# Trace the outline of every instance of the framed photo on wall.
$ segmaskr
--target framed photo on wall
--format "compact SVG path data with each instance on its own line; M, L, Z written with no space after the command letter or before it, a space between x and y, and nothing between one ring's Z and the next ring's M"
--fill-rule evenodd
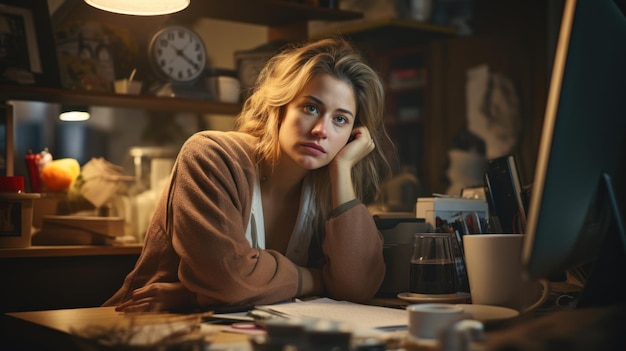
M0 104L0 176L14 176L14 131L12 109L12 105L4 104Z
M0 4L0 84L31 85L49 87L60 87L60 82L54 37L47 2L39 0L2 0Z

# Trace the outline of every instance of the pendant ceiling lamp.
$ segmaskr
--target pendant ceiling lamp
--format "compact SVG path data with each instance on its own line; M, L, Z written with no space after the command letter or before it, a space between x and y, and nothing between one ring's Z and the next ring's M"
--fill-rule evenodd
M61 111L58 118L62 121L72 122L85 121L90 119L90 114L88 106L76 105L61 105Z
M107 11L121 14L147 16L169 14L183 10L190 4L190 0L83 0L88 4L96 8Z

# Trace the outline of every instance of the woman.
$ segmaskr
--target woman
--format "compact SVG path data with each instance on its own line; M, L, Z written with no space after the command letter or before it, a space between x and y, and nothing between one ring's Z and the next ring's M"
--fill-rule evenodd
M364 302L373 297L382 281L385 270L382 254L382 239L365 205L376 197L383 170L390 170L386 152L391 144L383 126L384 91L379 77L350 45L342 39L334 38L287 49L273 57L259 75L254 92L245 103L237 122L238 130L231 132L204 131L191 136L180 150L167 191L162 196L147 232L143 251L134 269L127 277L122 287L105 305L116 305L119 311L148 311L270 304L308 295L327 296L337 299Z

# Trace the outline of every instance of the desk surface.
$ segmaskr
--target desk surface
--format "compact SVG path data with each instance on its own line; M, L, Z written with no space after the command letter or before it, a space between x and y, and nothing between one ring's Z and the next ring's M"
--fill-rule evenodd
M513 347L518 350L551 350L550 345L557 345L556 349L572 351L585 350L626 350L626 340L623 336L624 325L623 321L626 314L626 304L612 306L555 312L547 316L515 323L508 328L491 332L486 334L487 350L497 350L501 347ZM9 313L1 316L3 323L0 327L0 333L19 334L28 340L35 340L47 350L72 350L66 345L58 348L49 342L58 340L59 334L52 338L47 332L53 330L67 338L72 331L88 326L109 327L129 323L131 314L118 313L111 307L87 308ZM229 343L245 343L249 337L245 335L220 331L214 334L210 344L215 345ZM142 315L158 321L162 317L175 318L182 315L155 313Z
M10 327L14 323L14 328L8 328L9 332L18 328L25 334L30 334L29 330L23 329L41 330L41 326L60 332L54 341L62 334L67 338L87 328L111 329L115 327L122 327L141 324L163 324L179 322L183 319L190 321L195 316L199 322L200 315L184 315L168 313L128 314L114 311L114 307L96 307L92 308L65 309L41 311L17 312L6 313L3 327ZM221 326L203 325L202 331L209 337L211 343L232 343L245 342L249 339L247 335L227 332L220 332ZM33 332L33 337L37 337L37 333Z
M70 334L78 328L94 325L101 327L112 327L129 321L128 315L115 311L114 307L96 307L92 308L83 308L40 311L16 312L7 313L7 315L63 332ZM170 314L155 313L149 315L155 319L165 316L170 316Z

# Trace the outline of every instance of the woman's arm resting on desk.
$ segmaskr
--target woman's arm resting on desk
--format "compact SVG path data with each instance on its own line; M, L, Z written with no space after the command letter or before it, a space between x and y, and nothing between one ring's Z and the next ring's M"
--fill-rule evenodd
M188 290L196 294L193 300L199 307L205 306L243 304L247 305L275 303L295 297L298 289L298 268L285 256L271 250L261 250L250 247L245 235L255 173L255 162L248 155L255 139L239 133L223 134L201 132L190 138L181 149L173 172L171 185L161 198L147 233L142 255L132 273L128 276L122 289L108 304L118 305L132 298L132 291L157 283L168 283L178 281ZM176 290L168 290L167 294L173 295L170 301L179 301Z
M298 267L300 276L299 279L300 280L299 284L300 288L298 293L298 297L309 296L322 296L324 293L324 288L323 283L322 274L320 269L309 268L303 267Z
M323 275L324 286L329 296L335 299L357 302L365 302L371 299L378 290L384 277L385 266L382 254L383 240L377 229L372 216L365 205L357 203L354 207L329 220L326 225L326 235L322 246L326 261L322 271Z
M357 302L364 302L371 299L377 291L384 277L385 268L382 253L382 238L368 209L356 199L356 194L351 176L354 165L371 152L375 147L368 129L362 126L354 128L352 141L348 142L333 160L329 166L329 170L332 193L332 203L334 209L326 224L326 233L322 246L326 261L322 272L325 288L332 298Z
M142 312L169 311L183 309L190 309L195 307L195 302L196 298L195 294L185 288L179 281L175 283L153 283L134 290L131 294L131 299L124 302L116 307L116 311L131 312Z

